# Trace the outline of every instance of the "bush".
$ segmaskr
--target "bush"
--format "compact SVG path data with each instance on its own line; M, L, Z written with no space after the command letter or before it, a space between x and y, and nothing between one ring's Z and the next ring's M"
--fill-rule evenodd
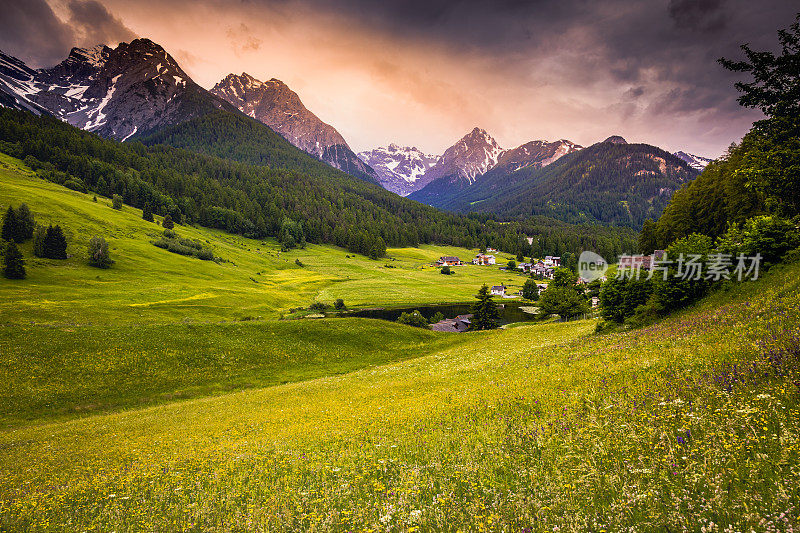
M452 273L450 266L445 265L440 269L440 273L444 275L451 275Z
M112 265L114 261L110 259L108 244L103 237L95 236L88 242L88 249L89 265L100 268L108 268Z
M434 324L439 322L445 319L445 315L442 312L438 311L427 321L431 324Z
M507 269L509 270L513 270L516 268L517 264L514 260L510 260L507 264Z
M196 257L199 259L204 260L213 260L214 258L213 252L209 249L205 248L203 248L196 253Z
M748 256L754 256L760 254L766 266L779 261L784 254L800 245L800 231L791 221L775 216L767 215L750 218L741 225L735 223L731 225L727 232L717 240L717 248L720 253L732 254L735 265L736 255L741 254Z
M685 307L705 294L712 283L703 277L699 279L686 279L677 275L677 266L670 266L666 278L654 276L654 283L653 290L655 303L663 312L668 312ZM694 233L671 244L666 251L668 260L676 261L682 253L686 259L692 255L697 255L699 263L705 263L712 248L711 238L702 234Z
M170 215L168 213L164 218L162 222L162 226L166 229L173 229L174 227L174 223Z
M314 302L309 306L309 310L318 311L324 312L325 311L330 308L330 305L322 302Z
M295 264L300 267L304 267L304 265L300 260L298 257L295 261Z
M123 205L123 198L119 195L118 194L114 194L112 198L112 205L113 209L120 210L122 209Z
M633 279L616 276L611 278L602 285L599 296L600 310L601 317L606 320L621 323L634 314L637 308L647 302L653 291L653 281L646 279Z
M542 295L539 300L540 315L544 317L554 314L560 315L562 320L588 312L589 308L588 302L573 289L569 287L550 286Z
M11 279L24 279L26 276L26 272L24 266L24 258L14 242L10 242L5 246L4 257L4 266L3 273L6 278Z
M335 300L334 304L334 308L337 310L342 310L346 308L344 301L340 298L339 298Z
M86 193L88 190L84 182L73 177L68 179L63 185L68 188L77 192Z
M177 238L177 233L174 231L170 229L165 229L163 232L163 236L169 239L173 239Z
M403 312L396 321L397 323L415 327L429 329L429 322L417 309L412 312Z

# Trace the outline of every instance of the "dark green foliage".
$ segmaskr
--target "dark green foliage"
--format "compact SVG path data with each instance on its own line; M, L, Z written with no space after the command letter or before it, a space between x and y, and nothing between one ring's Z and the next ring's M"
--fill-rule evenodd
M18 225L16 211L12 206L9 206L3 218L2 233L2 240L9 242L15 242L18 232Z
M415 327L423 328L428 329L430 325L428 321L417 309L412 312L403 312L396 321L397 323Z
M445 265L440 269L440 273L444 275L450 275L453 273L450 267L451 266Z
M517 265L515 261L514 260L510 260L507 264L507 269L509 270L513 270L515 269Z
M154 218L152 208L149 202L146 202L143 207L142 210L142 216L143 220L150 222L154 222Z
M634 315L636 308L646 303L653 291L653 282L645 278L636 279L628 277L614 276L604 283L599 293L600 307L600 313L603 319L619 323Z
M36 257L45 258L45 242L47 231L47 229L42 226L37 226L34 232L33 252Z
M304 249L306 241L302 222L297 222L287 217L282 222L280 231L278 236L278 240L281 245L283 251L287 251L298 247Z
M500 316L488 286L484 284L480 289L476 297L478 301L474 303L471 309L473 316L471 320L471 330L481 330L496 329L499 325L499 320Z
M51 259L67 259L67 242L63 232L59 225L54 226L50 225L47 229L44 236L42 247L43 257Z
M578 280L578 275L573 271L564 267L557 267L553 273L553 278L550 284L551 287L568 287L574 289Z
M26 272L24 266L24 260L22 255L15 243L12 241L7 243L4 252L4 266L3 273L6 278L11 279L24 279L26 276Z
M654 250L658 249L657 226L655 222L649 218L644 221L637 243L637 249L640 254L651 254Z
M112 198L112 205L113 209L120 210L122 209L123 205L123 197L117 194L114 194Z
M200 241L183 238L180 238L173 230L165 229L163 233L163 237L157 241L153 242L155 246L180 255L193 256L202 260L214 260L215 258L212 251L204 246Z
M295 264L300 267L304 267L304 265L300 260L298 257L296 260L295 258Z
M589 304L586 299L577 293L572 287L562 286L555 286L551 283L539 298L538 303L540 310L540 315L544 317L556 314L565 320L574 316L589 312Z
M330 308L330 305L322 302L314 302L309 306L309 310L323 312Z
M522 251L521 251L517 253L516 260L519 264L520 263L524 262L524 256Z
M534 279L528 278L523 286L522 293L523 298L527 300L535 301L539 299L539 289L538 285Z
M163 227L167 229L173 229L174 227L174 223L170 215L168 214L163 218L162 225Z
M334 308L337 310L341 310L346 309L345 303L344 303L343 299L339 298L335 300L334 304Z
M95 236L88 242L88 251L89 265L100 268L108 268L115 262L110 258L110 254L108 244L103 237Z
M514 254L560 255L591 249L609 258L633 249L634 232L592 225L578 226L543 217L499 223L490 215L477 214L462 216L445 213L398 196L379 187L354 178L317 161L310 167L294 167L289 160L271 167L244 164L161 145L147 147L137 142L116 143L77 129L54 119L0 108L0 137L6 141L2 146L11 155L21 158L43 177L61 183L68 176L80 176L91 189L106 196L120 194L127 205L142 208L147 201L155 214L170 214L175 223L179 214L185 221L255 238L278 236L284 218L302 222L305 238L308 242L333 244L367 256L382 257L386 247L416 246L421 243L475 247L495 246ZM215 143L214 135L198 132L197 150L202 142ZM526 237L534 237L533 249L526 241ZM217 152L225 157L225 149Z
M740 254L750 257L760 254L765 264L769 265L778 261L788 252L800 246L800 230L797 225L789 221L773 215L753 217L743 224L733 223L728 231L717 240L717 248L719 252L732 255L734 259Z
M428 321L431 324L435 324L439 322L440 322L446 318L444 314L442 312L438 311L434 313Z
M678 273L679 266L678 261L682 254L685 261L694 255L698 256L697 261L704 264L707 260L708 254L713 250L712 241L709 237L699 234L693 234L687 237L677 240L666 249L668 259L675 263L669 267L665 280L662 272L659 276L653 276L654 284L653 288L654 302L662 312L670 312L684 307L695 301L704 295L712 283L703 276L699 279L691 279L696 276L684 276L678 275L689 270L685 265L680 269L684 272Z
M87 192L87 188L83 181L73 177L71 177L64 182L63 185L68 188L80 192L85 193Z

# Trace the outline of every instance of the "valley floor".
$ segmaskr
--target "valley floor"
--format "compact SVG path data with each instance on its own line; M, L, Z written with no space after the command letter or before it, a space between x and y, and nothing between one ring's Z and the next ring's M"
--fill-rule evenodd
M800 265L778 266L760 280L727 287L686 311L641 330L593 336L594 321L526 325L499 331L449 335L366 319L272 321L294 305L341 297L349 304L408 303L470 299L477 285L500 272L467 266L450 278L424 266L445 249L392 250L397 269L325 246L279 255L276 246L200 229L178 227L178 232L208 241L227 263L202 262L156 249L148 240L158 233L127 206L121 211L29 176L14 162L5 158L0 173L0 203L27 201L36 216L71 227L73 244L100 232L109 238L116 263L108 272L86 267L82 244L67 262L31 261L26 282L0 281L0 352L4 356L0 385L0 530L19 531L674 531L790 531L800 519ZM265 320L234 320L259 315Z

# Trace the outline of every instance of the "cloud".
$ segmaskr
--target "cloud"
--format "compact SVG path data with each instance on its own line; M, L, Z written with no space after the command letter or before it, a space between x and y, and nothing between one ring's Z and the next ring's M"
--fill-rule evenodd
M102 4L95 0L70 0L65 7L65 20L60 19L45 0L0 0L0 12L4 13L0 21L0 50L15 56L35 67L52 66L65 58L71 48L75 46L93 46L99 44L117 45L120 41L129 41L137 36L119 19L113 16Z
M235 27L229 27L226 32L227 38L235 55L240 56L246 53L258 51L263 43L263 40L253 35L250 29L244 22Z

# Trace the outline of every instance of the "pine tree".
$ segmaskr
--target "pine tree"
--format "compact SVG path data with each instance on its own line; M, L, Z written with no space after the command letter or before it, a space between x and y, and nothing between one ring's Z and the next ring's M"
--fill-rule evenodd
M67 245L66 239L60 226L57 225L48 227L44 242L44 254L46 258L55 259L66 259L67 257L66 251Z
M46 257L46 253L45 244L46 239L47 229L42 226L37 226L34 233L34 237L33 250L34 256L42 258Z
M3 219L2 232L2 239L8 242L14 242L18 233L18 224L16 212L11 205L9 206Z
M17 225L17 238L16 242L24 242L32 237L35 227L35 221L32 213L26 203L22 203L16 211Z
M473 330L482 330L495 329L499 326L498 322L500 317L497 307L489 291L488 286L484 284L480 289L476 298L479 300L472 306L471 311L473 315L471 322Z
M25 279L26 274L23 257L21 253L14 242L9 242L6 247L4 255L4 268L3 273L6 278L11 279Z
M168 213L164 218L162 222L162 226L166 229L170 229L174 228L174 223L172 219Z
M142 217L145 221L152 222L154 221L154 218L151 206L150 206L149 202L145 203L142 212Z

